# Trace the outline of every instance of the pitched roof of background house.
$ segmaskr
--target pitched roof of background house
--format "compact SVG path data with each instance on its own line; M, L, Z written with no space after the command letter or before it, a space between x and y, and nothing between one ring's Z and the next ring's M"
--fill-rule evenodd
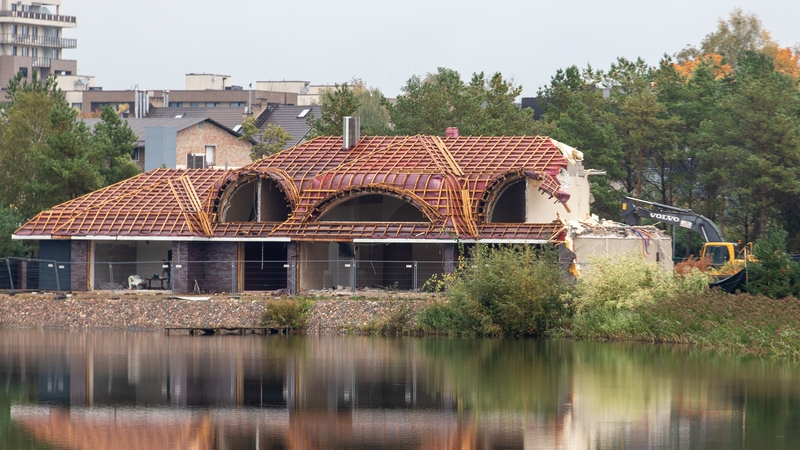
M146 118L174 118L181 116L180 118L209 118L222 125L231 129L242 124L244 107L163 107L161 108L151 108Z
M549 240L561 231L562 224L556 220L546 223L487 223L489 202L506 181L527 178L538 180L541 191L565 203L568 198L555 177L569 162L555 140L540 136L444 138L418 135L394 137L373 136L362 138L354 148L342 150L342 137L320 137L236 170L183 170L157 169L64 203L38 215L14 233L20 238L103 236L197 238L289 238L297 240L327 240L378 239L451 239L454 233L464 239L512 239ZM289 219L281 223L238 222L220 223L221 204L239 184L255 177L268 177L276 182L293 208ZM320 213L344 199L366 193L386 193L400 197L418 208L430 221L417 223L319 222Z
M172 117L152 118L127 118L121 119L126 121L137 136L137 146L144 146L147 127L160 127L164 126L171 127L176 127L178 132L202 122L210 123L222 129L232 135L238 138L240 135L228 127L223 125L216 121L207 117L192 117L176 118ZM103 119L97 118L82 119L90 128L94 128L95 125Z
M285 150L301 143L311 129L307 122L307 118L312 115L316 118L321 117L321 107L318 105L300 106L288 105L278 105L276 107L265 109L256 120L256 124L258 128L263 129L270 124L278 125L285 129L292 137L284 147Z

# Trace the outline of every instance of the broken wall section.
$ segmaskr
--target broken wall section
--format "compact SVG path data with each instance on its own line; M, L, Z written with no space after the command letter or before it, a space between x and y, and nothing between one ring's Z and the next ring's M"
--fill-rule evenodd
M591 260L594 255L619 255L635 253L644 255L647 261L654 262L667 271L673 271L672 239L661 230L653 226L639 226L633 227L610 221L599 221L594 218L588 221L569 221L570 235L572 242L572 249L575 254L575 262L580 266L582 274L590 271L592 266Z

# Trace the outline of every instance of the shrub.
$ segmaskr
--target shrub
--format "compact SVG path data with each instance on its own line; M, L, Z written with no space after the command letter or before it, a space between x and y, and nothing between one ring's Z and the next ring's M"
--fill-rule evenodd
M386 335L400 335L414 332L415 312L411 305L408 301L401 300L397 301L391 301L388 314L372 322L366 327L362 331Z
M541 335L565 317L561 298L567 286L557 263L557 252L551 248L539 249L524 245L490 247L485 245L478 245L473 250L472 259L464 260L453 275L442 278L447 293L446 300L432 303L421 311L420 324L425 331L455 334L491 336L528 336Z
M640 312L679 295L689 295L708 291L709 276L705 274L695 267L685 266L681 268L683 274L675 274L665 271L656 263L648 262L640 254L598 256L592 259L592 267L579 280L572 294L567 297L575 311L571 327L566 333L581 338L624 339L633 338L638 339L649 338L650 332L641 320Z
M282 298L267 302L264 312L259 323L260 326L272 326L287 327L291 329L303 329L306 325L308 313L314 302L314 299L302 297L303 298Z

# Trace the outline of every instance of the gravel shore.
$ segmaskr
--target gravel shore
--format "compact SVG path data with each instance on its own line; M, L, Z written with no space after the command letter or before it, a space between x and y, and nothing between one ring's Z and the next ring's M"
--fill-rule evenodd
M0 294L0 326L43 328L94 328L160 330L169 327L195 327L200 328L233 327L253 327L257 325L271 296L250 296L232 297L219 295L206 299L183 300L163 294L131 293L117 293L113 299L110 293L96 292L77 293L68 297L60 297L51 293L18 293L14 295ZM379 321L388 316L400 306L415 311L425 302L420 300L381 299L377 300L352 300L348 298L317 300L309 313L306 333L321 334L352 332Z

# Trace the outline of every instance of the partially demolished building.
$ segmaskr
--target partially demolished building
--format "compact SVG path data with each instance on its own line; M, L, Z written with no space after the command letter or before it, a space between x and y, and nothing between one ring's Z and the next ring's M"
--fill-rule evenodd
M429 262L438 273L451 271L457 259L457 245L479 242L540 244L564 241L571 251L579 248L587 227L579 235L572 232L578 222L589 218L589 177L593 172L583 169L581 152L545 136L490 137L372 136L352 140L340 137L319 137L237 170L198 169L194 170L156 169L57 206L36 216L17 231L13 238L40 240L41 258L64 262L61 284L73 290L98 289L110 282L124 285L126 277L161 272L160 266L145 265L164 259L170 263L172 289L188 293L200 283L206 291L291 289L308 290L347 284L368 263L368 275L359 277L367 284L388 285L392 282L387 263ZM643 242L635 235L613 251L638 250ZM669 245L659 245L658 260L670 261ZM108 271L109 262L128 262L122 270ZM283 274L265 278L264 271Z

